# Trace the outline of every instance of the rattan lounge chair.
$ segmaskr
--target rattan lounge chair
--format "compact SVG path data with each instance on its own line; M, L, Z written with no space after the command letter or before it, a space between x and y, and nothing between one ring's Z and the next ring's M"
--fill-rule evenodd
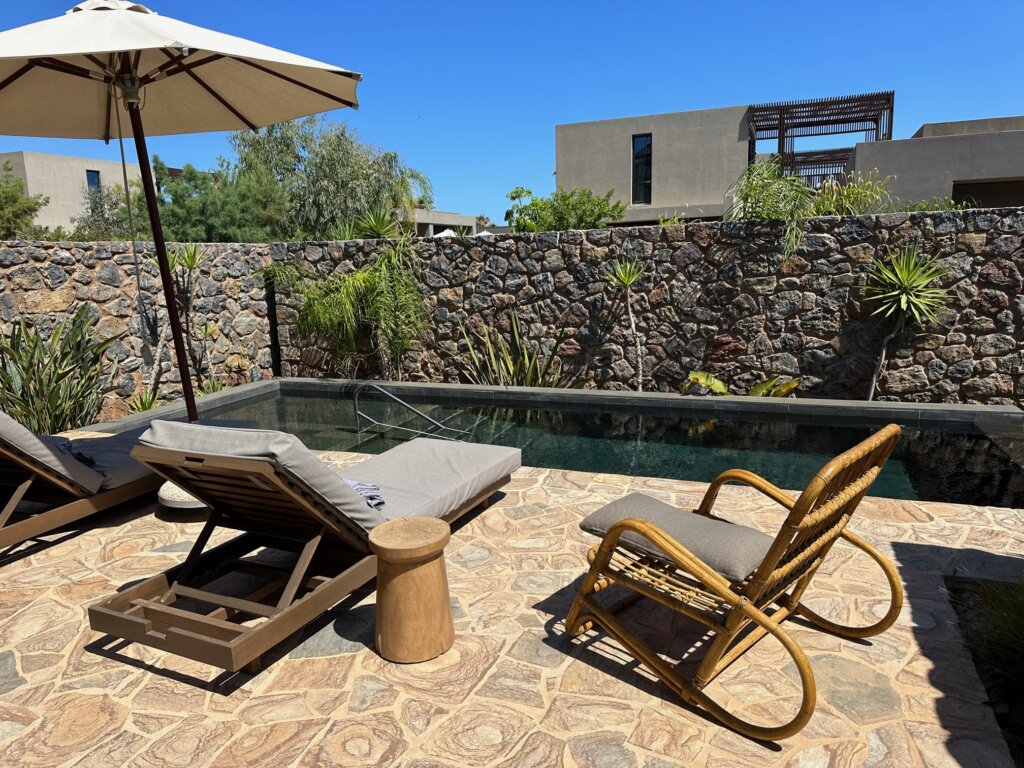
M157 488L162 480L129 455L141 430L100 438L75 439L69 442L74 455L63 452L51 441L39 437L5 414L0 414L0 550L16 545L98 512L139 497Z
M292 435L271 431L216 428L157 421L143 437L132 455L210 506L210 517L183 563L104 600L88 609L93 629L233 671L257 671L260 656L376 577L376 561L367 542L370 530L386 520L419 514L452 521L488 501L520 465L519 449L418 438L338 473L322 462ZM375 511L344 479L379 485L385 503L382 511ZM203 551L218 528L234 529L243 533L207 551Z
M580 635L598 624L688 703L700 706L729 728L752 738L766 740L782 739L799 731L808 722L815 705L815 680L806 655L779 624L790 615L798 614L819 628L847 638L866 638L883 632L894 623L902 607L903 591L895 568L866 541L846 530L847 523L896 445L901 428L891 424L826 464L796 499L749 471L730 469L712 483L698 509L688 513L636 492L597 511L581 522L581 528L604 538L588 552L591 566L565 621L569 632ZM748 722L727 711L704 692L703 688L766 634L778 639L795 662L802 686L802 701L796 716L780 726L764 726ZM881 567L890 587L890 604L884 616L869 626L841 626L820 616L801 603L801 599L829 550L840 538L863 551ZM705 626L714 635L694 674L684 674L637 638L614 614L645 596ZM751 486L790 511L774 538L754 529L712 517L712 509L722 484L733 481ZM630 590L618 603L607 607L594 596L615 583Z

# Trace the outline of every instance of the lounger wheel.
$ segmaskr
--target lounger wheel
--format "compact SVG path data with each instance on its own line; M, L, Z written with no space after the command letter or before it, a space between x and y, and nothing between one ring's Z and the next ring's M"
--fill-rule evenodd
M893 565L865 540L847 530L840 535L844 539L868 555L879 565L886 577L890 590L890 605L885 615L878 621L870 625L857 627L835 623L821 616L803 604L797 605L796 612L820 629L840 637L862 639L880 634L888 629L894 624L900 613L903 605L903 589L897 572Z

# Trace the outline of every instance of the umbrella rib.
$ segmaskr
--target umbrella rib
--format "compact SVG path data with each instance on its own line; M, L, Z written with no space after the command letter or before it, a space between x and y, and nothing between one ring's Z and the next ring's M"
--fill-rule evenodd
M222 54L213 54L203 59L181 64L184 58L179 55L172 60L144 75L141 80L144 85L154 81L167 78L196 69L224 58ZM170 55L167 50L163 50L165 55ZM180 65L177 69L173 68L180 63Z
M263 66L252 61L244 58L229 56L232 60L240 62L265 73L274 76L291 84L309 91L340 104L349 107L355 108L356 104L353 102L329 93Z
M256 132L257 126L250 121L237 109L232 105L212 87L190 69L187 69L183 71L186 74L205 90L223 106L228 110L251 130ZM171 55L166 51L164 51L165 55Z
M0 83L0 92L5 89L35 67L34 63L30 62L23 66Z
M86 68L71 64L58 59L48 58L41 58L31 60L36 66L93 81L108 82L111 80L105 74L94 72Z

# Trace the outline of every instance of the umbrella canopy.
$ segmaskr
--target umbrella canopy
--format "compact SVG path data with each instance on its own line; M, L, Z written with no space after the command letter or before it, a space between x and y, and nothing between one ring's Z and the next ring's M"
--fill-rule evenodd
M0 33L0 134L110 140L116 131L119 116L130 122L138 156L186 408L190 422L197 418L187 354L165 244L145 136L256 128L342 107L357 107L356 89L361 74L165 17L128 0L85 0L61 16Z
M122 74L122 53L130 53L130 70L139 77L146 134L159 135L252 129L341 107L357 107L356 89L361 74L172 19L125 0L88 0L61 16L0 33L0 134L109 140L116 135L115 109L120 109L123 122L129 120L123 103L111 87Z

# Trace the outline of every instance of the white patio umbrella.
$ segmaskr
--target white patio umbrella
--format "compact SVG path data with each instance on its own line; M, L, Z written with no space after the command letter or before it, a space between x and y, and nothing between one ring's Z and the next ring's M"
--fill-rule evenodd
M136 146L189 421L197 417L187 357L164 240L145 136L253 129L342 107L357 107L356 90L361 74L161 16L141 5L123 0L87 0L56 18L0 32L0 134L111 140L121 117L129 121Z

